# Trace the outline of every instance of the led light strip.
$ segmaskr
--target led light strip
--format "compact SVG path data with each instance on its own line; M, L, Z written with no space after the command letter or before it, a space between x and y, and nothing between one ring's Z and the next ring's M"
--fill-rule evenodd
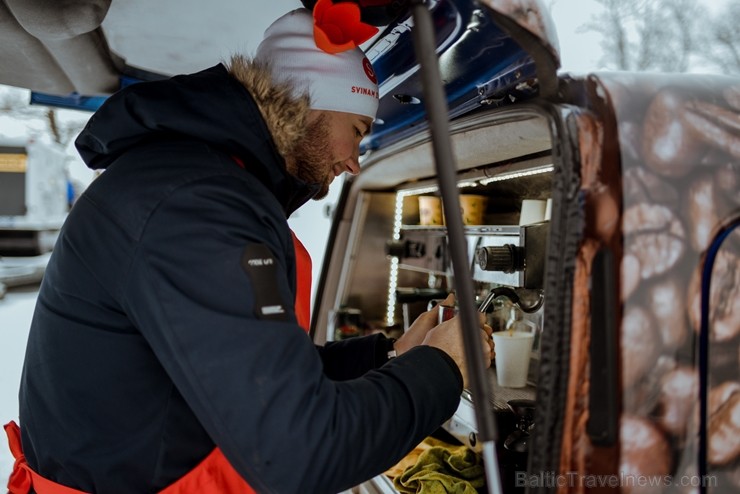
M546 166L532 169L524 171L516 172L506 173L489 178L485 179L482 179L478 182L482 185L486 185L490 183L507 180L529 176L550 172L554 170L554 165L548 165Z
M387 306L386 321L386 326L391 328L395 323L395 315L396 293L398 279L398 267L399 261L398 257L392 256L390 260ZM400 235L403 217L403 202L405 197L426 192L433 192L437 188L429 188L422 191L417 190L411 191L410 190L400 191L396 193L394 221L392 237L395 241L400 240Z

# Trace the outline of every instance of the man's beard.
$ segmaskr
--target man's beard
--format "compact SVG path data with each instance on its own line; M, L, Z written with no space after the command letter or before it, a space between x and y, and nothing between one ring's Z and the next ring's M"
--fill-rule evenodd
M323 113L307 127L304 135L297 144L291 157L286 160L288 172L297 178L309 184L321 186L318 191L313 197L314 201L321 199L328 195L329 187L334 177L330 144L330 137L328 127L326 123L327 117Z

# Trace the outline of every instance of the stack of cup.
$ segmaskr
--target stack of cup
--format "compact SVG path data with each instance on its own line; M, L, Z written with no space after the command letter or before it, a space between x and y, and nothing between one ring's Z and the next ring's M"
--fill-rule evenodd
M548 198L546 202L545 213L544 218L547 222L551 220L552 210L552 199Z
M546 211L547 201L543 200L536 200L526 199L522 201L519 223L520 226L523 226L541 222L546 219Z
M439 226L444 225L441 198L437 196L427 195L420 195L418 198L419 209L420 225L433 226Z
M467 194L460 194L460 207L464 226L465 225L480 225L484 224L484 217L488 201L488 197L483 195Z

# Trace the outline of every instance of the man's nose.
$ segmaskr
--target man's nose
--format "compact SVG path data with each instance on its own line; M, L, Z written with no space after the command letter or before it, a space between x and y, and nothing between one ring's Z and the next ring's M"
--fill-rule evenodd
M356 175L360 173L360 167L358 157L352 156L342 162L343 167L343 171L348 173L352 175Z

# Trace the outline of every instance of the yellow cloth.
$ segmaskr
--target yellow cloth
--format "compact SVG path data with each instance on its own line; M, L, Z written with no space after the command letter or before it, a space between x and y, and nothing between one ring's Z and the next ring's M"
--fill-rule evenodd
M430 437L426 439L396 466L385 473L393 479L394 486L401 494L477 494L477 489L485 486L485 472L479 456L465 446L454 446Z
M414 449L403 458L395 465L385 472L385 475L392 479L402 474L406 469L415 465L421 453L429 449L434 446L450 447L454 447L453 445L430 436L417 445Z

